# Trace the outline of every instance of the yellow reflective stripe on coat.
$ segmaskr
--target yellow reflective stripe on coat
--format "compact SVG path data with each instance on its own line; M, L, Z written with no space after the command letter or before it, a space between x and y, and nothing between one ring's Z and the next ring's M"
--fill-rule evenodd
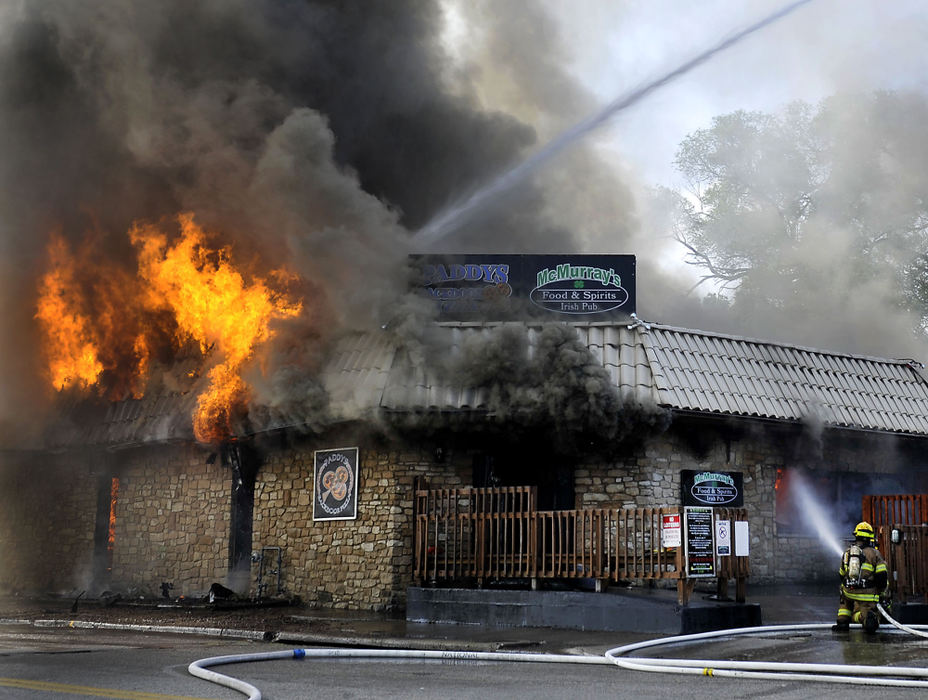
M875 568L875 572L880 573L878 572L883 572L887 571L887 567L885 563L879 563Z
M843 593L845 597L851 600L866 602L879 602L879 594L863 593L855 592L844 589Z
M861 570L864 571L868 571L872 572L874 568L872 564L864 562L861 566Z

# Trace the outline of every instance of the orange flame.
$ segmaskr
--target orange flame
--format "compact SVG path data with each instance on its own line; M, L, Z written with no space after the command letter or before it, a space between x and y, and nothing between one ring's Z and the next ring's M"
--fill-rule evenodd
M290 303L258 277L249 282L229 263L229 250L213 251L205 246L205 233L195 224L190 214L180 216L181 238L175 245L169 247L166 235L152 225L135 224L129 237L139 250L139 274L147 283L148 303L154 307L163 306L170 308L177 323L178 342L195 339L204 354L214 351L223 360L209 371L209 387L199 398L193 427L198 440L206 442L222 439L231 433L232 411L247 400L247 388L239 373L243 365L253 354L256 347L271 338L271 320L300 314L300 303Z
M95 385L104 368L99 359L95 334L92 329L91 320L82 312L78 301L75 262L64 240L59 235L53 235L48 247L48 254L51 268L40 280L40 292L36 317L42 325L46 335L50 381L55 389L60 391L73 386L85 388Z
M116 521L116 511L119 489L119 477L111 477L110 509L108 533L108 549L111 553L115 545Z
M113 399L123 398L128 394L139 397L143 386L142 382L151 352L151 340L145 335L142 309L132 301L137 295L137 282L126 272L103 262L91 241L73 252L60 236L53 234L48 246L49 270L40 278L36 316L44 336L49 381L56 390L96 388Z
M208 374L208 386L198 399L193 428L198 441L218 441L232 435L235 411L247 403L249 392L240 372L259 346L273 337L272 321L300 314L302 304L291 301L258 276L248 280L232 265L229 248L210 249L206 234L187 213L178 217L180 235L174 242L154 224L134 223L128 235L138 255L138 278L122 278L113 268L88 275L87 269L100 264L87 255L75 260L60 237L55 237L49 247L50 270L42 277L37 315L46 336L51 384L59 391L73 385L82 388L101 385L106 372L116 376L124 365L131 365L133 395L139 395L144 384L156 338L171 335L175 350L192 341L215 364ZM111 280L91 287L79 280L89 278ZM92 307L94 314L83 311Z

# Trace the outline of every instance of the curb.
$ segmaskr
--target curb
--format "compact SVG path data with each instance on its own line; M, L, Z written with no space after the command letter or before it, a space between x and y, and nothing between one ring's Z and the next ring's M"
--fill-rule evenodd
M338 636L291 632L280 632L223 628L159 625L144 625L98 622L78 620L0 618L0 625L20 625L40 628L71 629L94 629L140 633L181 634L256 641L300 646L402 649L429 651L459 651L490 652L541 645L535 642L465 642L450 640Z
M402 638L339 637L328 635L317 635L294 632L279 632L270 640L276 643L321 646L356 647L390 649L405 649L423 651L460 651L491 652L504 650L508 648L531 646L539 646L531 642L519 643L497 643L463 642L459 640L449 640Z
M184 634L263 641L271 641L276 634L268 631L244 630L224 628L212 628L181 626L155 625L138 625L72 620L41 620L22 621L35 627L50 628L101 629L116 631L125 631L147 633L163 633Z

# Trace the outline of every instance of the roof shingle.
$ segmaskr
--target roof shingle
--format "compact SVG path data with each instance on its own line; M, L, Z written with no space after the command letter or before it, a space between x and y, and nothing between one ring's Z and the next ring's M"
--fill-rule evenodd
M813 416L827 425L923 436L928 436L928 383L914 362L836 353L784 344L660 325L576 322L570 324L596 364L602 365L624 399L675 410L797 421ZM462 386L462 380L438 371L435 359L410 351L389 332L348 334L337 343L319 377L330 396L334 420L358 419L377 411L482 411L490 404L486 388ZM196 398L189 395L171 395L120 402L79 431L62 437L65 443L119 446L193 438L188 419ZM538 351L543 324L506 322L502 323L439 323L448 353L458 355L470 344L487 340L503 326L511 326L526 339L524 350L530 357Z

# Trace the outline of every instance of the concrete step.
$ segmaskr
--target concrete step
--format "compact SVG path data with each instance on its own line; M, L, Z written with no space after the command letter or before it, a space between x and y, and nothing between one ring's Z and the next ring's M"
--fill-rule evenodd
M601 593L579 591L531 590L504 590L410 587L407 591L406 621L490 626L495 627L540 627L592 631L632 631L665 634L683 634L760 625L762 618L760 605L756 603L739 603L699 599L682 608L677 602L675 591L633 591L611 590Z

